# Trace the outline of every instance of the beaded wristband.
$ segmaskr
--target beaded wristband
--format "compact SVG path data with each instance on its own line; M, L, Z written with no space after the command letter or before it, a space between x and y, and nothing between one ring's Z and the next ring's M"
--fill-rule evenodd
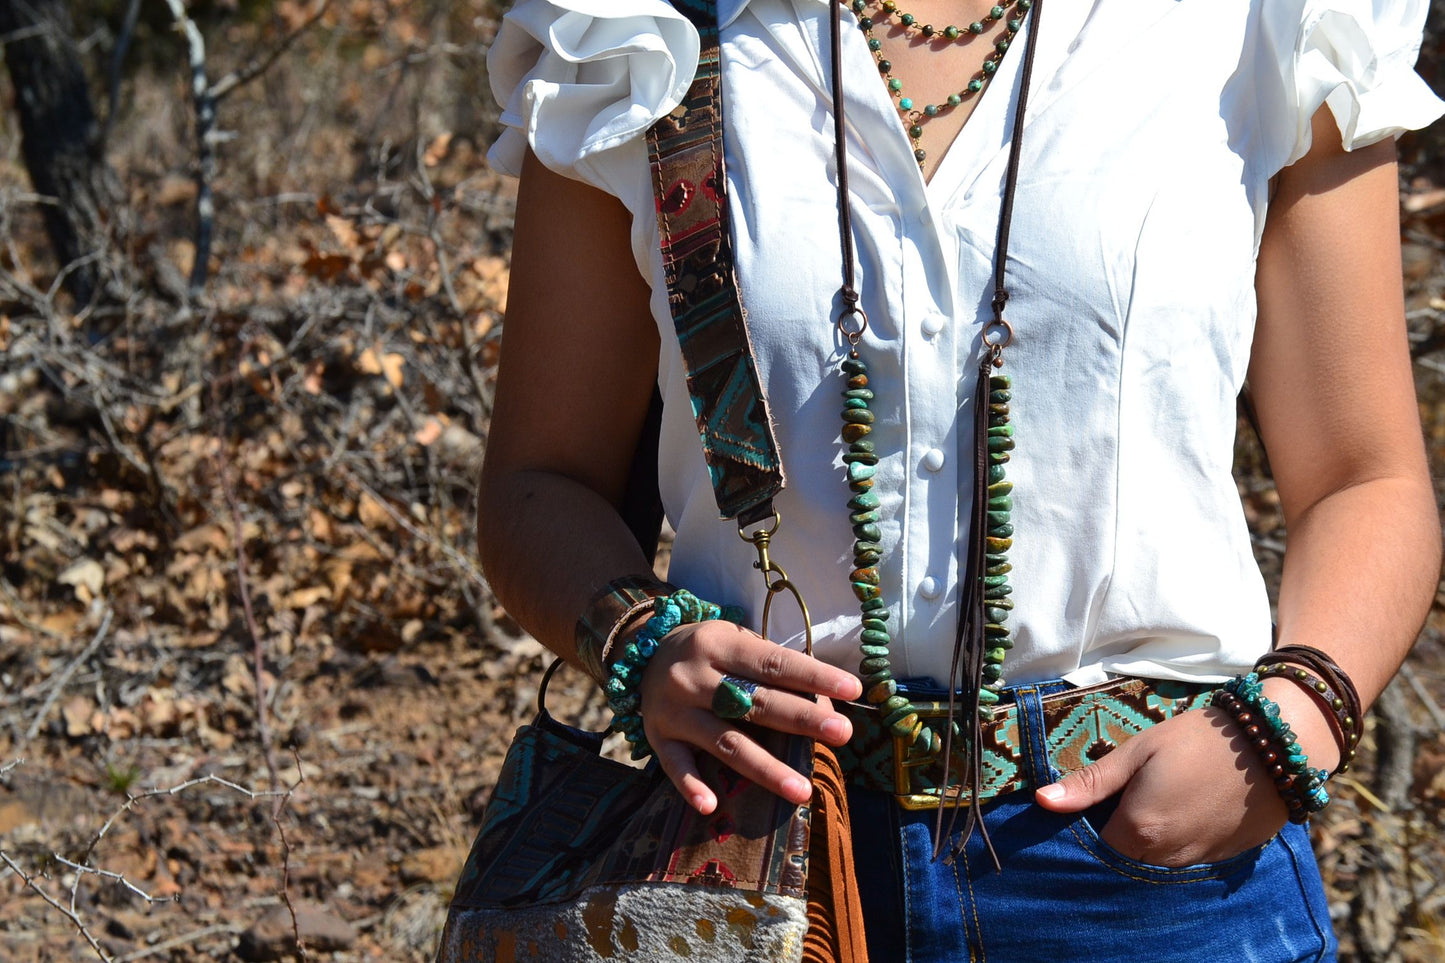
M1286 679L1296 683L1324 707L1332 722L1331 730L1340 752L1340 762L1335 771L1340 774L1348 769L1355 755L1355 750L1360 738L1360 731L1349 709L1347 700L1338 694L1329 683L1300 667L1284 661L1287 656L1283 656L1277 661L1261 660L1254 670L1261 678L1274 677Z
M575 625L574 637L578 660L584 669L599 685L605 683L610 675L607 666L608 651L618 635L633 617L651 608L655 599L676 592L674 587L650 575L626 575L609 582L590 599Z
M1307 758L1290 726L1280 716L1278 705L1264 696L1258 673L1237 676L1214 693L1211 702L1229 714L1260 758L1289 810L1289 820L1298 823L1305 822L1310 814L1321 810L1331 801L1324 784L1329 777L1327 770L1310 768Z
M741 621L743 611L735 606L721 607L699 599L686 590L677 590L670 595L659 597L652 601L653 615L622 649L620 656L612 663L609 675L604 685L609 707L613 711L612 729L621 733L632 746L631 755L633 759L642 759L653 751L644 734L641 713L641 699L638 690L644 670L665 636L681 625L721 619L736 623Z

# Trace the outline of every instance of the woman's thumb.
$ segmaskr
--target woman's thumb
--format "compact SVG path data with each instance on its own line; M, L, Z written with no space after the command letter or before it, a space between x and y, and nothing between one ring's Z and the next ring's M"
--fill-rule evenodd
M1121 791L1127 784L1139 767L1141 761L1134 758L1140 754L1126 751L1125 747L1120 747L1093 764L1069 773L1056 782L1040 787L1036 790L1036 801L1045 808L1057 812L1077 812L1092 806Z

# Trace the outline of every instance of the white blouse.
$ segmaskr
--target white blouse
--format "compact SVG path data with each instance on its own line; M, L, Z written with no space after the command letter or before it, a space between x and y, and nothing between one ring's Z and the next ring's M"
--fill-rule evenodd
M1007 267L1016 339L1005 360L1014 381L1014 619L1016 645L1004 669L1010 683L1058 677L1086 685L1114 673L1217 682L1250 665L1270 644L1271 613L1231 473L1236 408L1253 336L1255 262L1272 176L1309 150L1312 114L1328 103L1349 149L1430 124L1443 108L1414 70L1426 0L1050 0L1042 20ZM946 678L958 610L958 550L971 497L971 401L982 324L988 319L993 249L1024 34L926 185L869 50L848 12L844 48L852 210L863 304L871 323L861 346L876 396L883 595L893 609L895 675ZM810 604L817 655L843 667L857 668L858 607L848 584L852 542L839 438L842 378L829 308L840 283L828 60L829 0L721 0L725 145L738 277L788 479L774 553ZM669 578L708 599L761 608L762 584L734 524L719 520L693 421L667 304L643 131L681 100L699 51L695 30L662 0L520 0L505 19L488 60L506 131L488 154L497 169L516 174L527 143L548 167L616 195L633 214L632 244L663 339L658 378L665 402L659 484L676 534ZM800 646L802 619L781 604L770 635Z

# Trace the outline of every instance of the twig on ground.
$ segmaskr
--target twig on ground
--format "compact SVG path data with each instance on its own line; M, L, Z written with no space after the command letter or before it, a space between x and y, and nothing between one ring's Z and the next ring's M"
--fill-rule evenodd
M22 750L37 735L47 715L67 683L78 667L88 661L106 638L113 620L113 610L107 606L101 625L90 642L78 657L70 661L51 683L46 697L27 730L20 744Z
M1445 714L1426 688L1411 665L1407 663L1401 667L1400 674L1413 693L1417 697L1428 713L1438 732L1445 732Z
M127 963L162 954L174 949L194 943L211 936L223 934L236 934L243 931L241 927L228 924L216 924L183 934L114 959L113 963Z

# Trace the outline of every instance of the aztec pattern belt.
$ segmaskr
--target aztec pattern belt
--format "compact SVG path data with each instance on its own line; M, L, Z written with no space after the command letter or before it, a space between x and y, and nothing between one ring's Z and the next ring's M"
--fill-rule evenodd
M1207 705L1213 685L1126 678L1042 697L1045 737L1052 766L1066 774L1101 758L1131 736L1187 710ZM908 740L895 738L883 724L876 707L850 702L836 706L853 724L853 739L836 754L850 785L892 793L904 809L932 809L944 805L968 805L971 796L965 787L951 785L940 792L941 764L937 759L911 751ZM1016 704L999 704L992 720L982 723L981 801L1030 787ZM920 719L944 719L947 715L947 702L915 702ZM965 772L966 741L956 737L950 773Z

